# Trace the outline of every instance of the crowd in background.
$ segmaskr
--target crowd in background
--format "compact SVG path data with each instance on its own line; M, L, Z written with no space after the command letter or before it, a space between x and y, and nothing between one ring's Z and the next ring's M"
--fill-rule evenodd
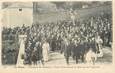
M103 46L111 46L112 40L112 15L108 14L102 14L104 15L97 16L93 16L84 20L80 21L79 20L75 20L75 24L73 24L73 22L71 20L59 21L56 23L42 23L44 24L39 23L35 24L33 22L32 26L27 26L27 28L24 24L22 27L8 28L3 28L2 35L3 33L3 40L12 40L15 38L11 35L17 35L17 36L21 34L26 34L27 36L25 52L26 52L26 57L25 59L26 63L31 63L31 59L30 57L32 54L32 50L33 52L34 48L42 48L43 43L46 41L49 43L50 49L52 51L61 51L63 44L61 43L75 42L79 43L95 41L96 32L100 36L103 41ZM42 56L39 56L39 58L42 58ZM4 35L8 35L6 36L4 38ZM18 40L17 41L18 43Z

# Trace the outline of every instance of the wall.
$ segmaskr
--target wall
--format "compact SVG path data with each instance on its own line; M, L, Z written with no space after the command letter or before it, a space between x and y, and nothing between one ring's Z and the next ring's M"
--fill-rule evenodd
M12 27L19 26L20 28L23 24L27 25L27 26L32 24L33 20L33 9L31 8L22 8L22 12L21 10L20 12L19 9L21 9L21 8L7 8L3 10L3 20L2 18L3 22L3 26Z

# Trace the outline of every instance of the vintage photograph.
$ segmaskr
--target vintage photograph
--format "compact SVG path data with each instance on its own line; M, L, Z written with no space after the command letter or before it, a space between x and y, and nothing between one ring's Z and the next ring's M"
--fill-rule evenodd
M108 65L112 64L112 47L113 39L112 16L112 1L64 1L58 2L54 1L40 2L36 2L32 1L34 2L2 2L2 13L3 11L2 18L2 42L1 57L2 65L5 66L12 66L21 67L25 66L40 67L49 66L49 67L53 65L55 66L59 66L80 65Z

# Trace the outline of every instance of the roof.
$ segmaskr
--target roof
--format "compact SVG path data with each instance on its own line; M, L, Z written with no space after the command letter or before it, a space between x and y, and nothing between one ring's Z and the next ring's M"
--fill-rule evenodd
M33 8L33 2L12 2L14 3L9 3L11 4L6 7L7 9L12 8ZM35 2L37 3L37 7L38 9L47 10L56 10L56 5L52 3L48 2Z
M54 4L50 2L37 2L37 8L40 9L38 8L45 10L56 10L57 9L55 4Z
M6 8L33 8L33 3L31 2L15 2L13 3Z

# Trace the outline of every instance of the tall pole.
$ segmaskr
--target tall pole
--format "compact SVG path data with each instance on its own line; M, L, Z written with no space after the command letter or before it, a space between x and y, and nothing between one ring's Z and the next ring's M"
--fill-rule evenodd
M36 24L37 24L37 20L38 22L37 18L38 14L37 16L37 2L33 2L33 23Z
M72 9L70 9L70 17L72 21L73 25L75 25L75 17L74 13Z

